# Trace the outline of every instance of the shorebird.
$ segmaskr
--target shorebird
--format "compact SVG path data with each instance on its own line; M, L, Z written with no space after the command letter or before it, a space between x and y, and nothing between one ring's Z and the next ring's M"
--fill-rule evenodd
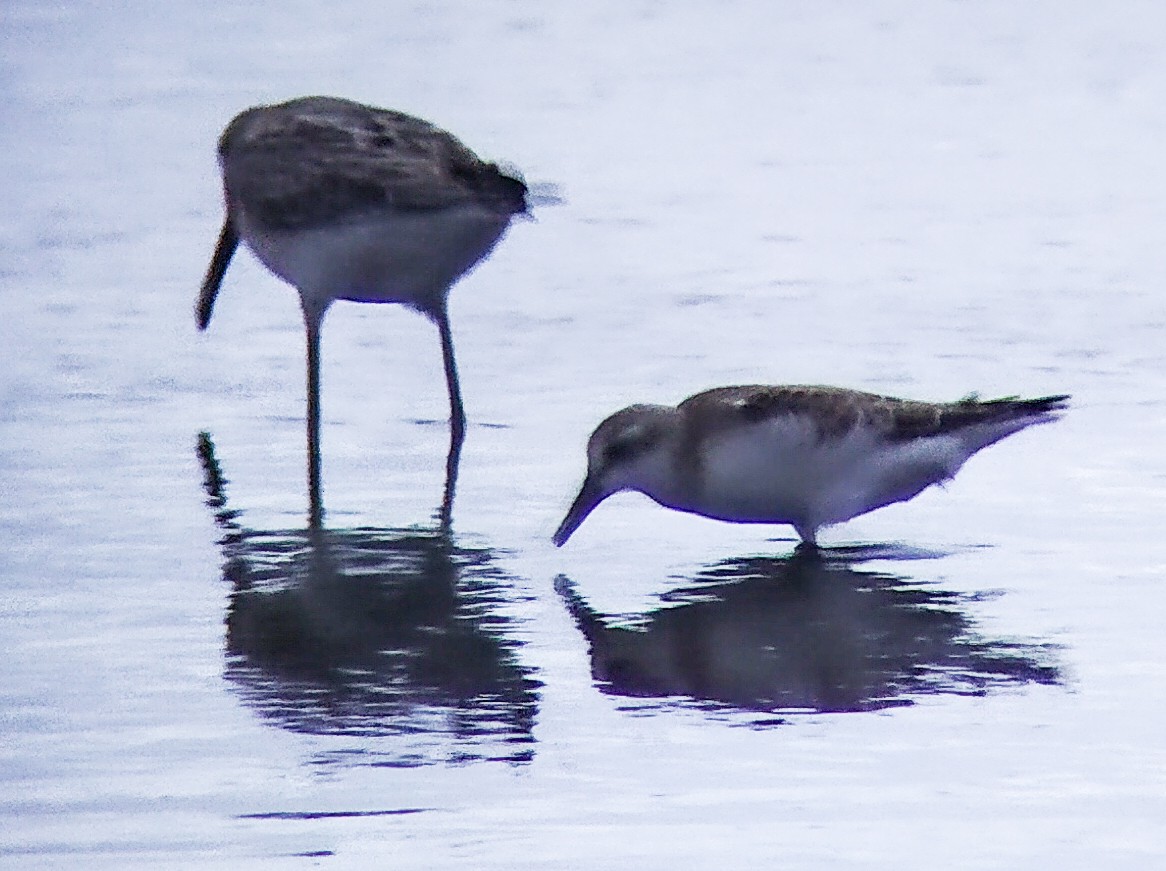
M1026 427L1055 420L1069 397L1063 394L1034 399L1005 398L985 401L972 396L950 404L912 401L841 388L813 386L740 386L716 388L694 395L676 406L634 405L612 414L597 427L587 444L588 467L584 483L552 540L560 547L606 497L624 490L640 491L665 507L732 522L791 524L806 545L816 545L818 530L893 503L909 500L929 486L951 479L971 455Z
M453 284L493 249L514 216L527 212L526 184L495 165L481 160L452 135L422 119L333 97L309 97L247 109L230 122L217 143L223 179L226 216L195 307L198 328L206 329L225 272L241 240L270 271L298 289L307 337L307 422L312 522L320 521L319 396L320 327L327 309L334 300L404 304L427 316L438 327L449 396L451 441L448 467L455 470L466 426L448 316L448 295Z

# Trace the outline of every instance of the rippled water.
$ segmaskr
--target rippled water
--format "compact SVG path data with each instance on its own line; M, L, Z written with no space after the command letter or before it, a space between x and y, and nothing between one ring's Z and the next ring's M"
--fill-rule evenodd
M1 579L0 864L13 867L968 867L1150 868L1166 862L1166 668L1163 664L1166 371L1165 173L1166 14L1156 4L596 4L280 5L35 4L13 0L0 9L3 197L0 207L0 575ZM233 264L208 333L195 331L191 307L221 219L214 138L240 107L305 93L334 93L414 112L453 130L481 154L513 163L547 197L453 293L452 316L470 423L449 533L436 520L445 483L446 403L437 337L430 323L400 308L337 304L323 330L325 530L308 530L303 427L303 335L295 296L246 255ZM821 559L795 553L789 529L733 526L668 512L632 494L608 500L562 551L548 541L583 473L585 436L609 411L634 401L674 401L711 385L754 382L831 383L922 398L1072 392L1071 413L985 451L951 485L828 531Z

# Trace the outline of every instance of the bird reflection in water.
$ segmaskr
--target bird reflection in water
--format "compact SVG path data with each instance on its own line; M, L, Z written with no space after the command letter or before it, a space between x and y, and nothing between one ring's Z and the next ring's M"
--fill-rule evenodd
M226 620L226 676L243 700L267 720L294 732L359 738L361 742L320 756L320 762L405 766L487 760L521 763L533 759L538 682L517 658L518 642L504 635L513 623L500 609L515 598L504 574L495 566L490 550L457 545L449 531L444 505L435 528L384 528L253 530L243 527L240 511L228 507L224 479L208 433L197 439L208 502L223 533L224 578L233 585Z
M970 597L913 584L906 578L854 566L881 553L862 548L818 554L800 549L790 558L753 557L726 561L706 569L689 585L663 596L666 604L635 622L602 616L590 608L571 581L560 575L555 587L589 644L593 676L603 691L613 695L704 703L752 711L781 713L866 711L909 705L920 696L938 694L975 695L1009 685L1062 683L1055 646L982 637L965 609Z

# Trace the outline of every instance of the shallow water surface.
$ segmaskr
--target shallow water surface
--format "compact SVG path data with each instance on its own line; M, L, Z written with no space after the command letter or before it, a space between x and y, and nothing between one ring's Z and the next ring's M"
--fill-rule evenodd
M1166 862L1166 667L1163 663L1166 485L1166 264L1163 260L1166 15L1156 4L770 4L486 4L284 6L13 3L2 9L5 197L0 209L0 444L1 866L113 867L1153 868ZM244 253L232 264L208 332L196 332L191 308L222 217L214 138L241 107L307 93L335 93L416 113L452 130L483 155L522 168L540 204L452 294L452 320L470 424L448 527L440 519L446 483L447 407L436 330L397 306L336 304L323 327L324 530L306 523L302 326L294 294ZM827 531L820 556L798 552L790 529L713 523L625 494L605 501L561 551L549 541L584 471L586 435L607 413L635 401L674 402L711 385L822 382L924 399L1072 393L1070 413L985 450L950 485Z

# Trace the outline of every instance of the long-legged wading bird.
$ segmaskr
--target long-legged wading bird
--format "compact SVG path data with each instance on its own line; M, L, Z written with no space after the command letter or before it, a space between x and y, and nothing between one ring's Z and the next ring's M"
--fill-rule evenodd
M307 417L310 517L315 526L323 518L320 491L320 331L323 318L333 300L405 304L430 318L439 329L450 404L450 449L447 471L455 471L466 428L448 316L448 294L453 284L493 249L514 216L527 211L526 185L494 164L482 161L453 136L427 122L405 114L332 97L307 97L244 111L230 122L217 143L226 200L224 223L197 302L196 317L200 330L207 327L225 271L241 239L269 270L298 289L307 337ZM452 476L447 475L447 505L452 496Z
M624 489L642 492L663 506L730 522L791 524L806 544L815 545L818 529L915 496L930 485L951 479L972 454L1026 427L1055 420L1066 406L1067 394L1033 399L1005 398L985 401L972 397L948 404L911 401L840 388L812 386L742 386L716 388L694 395L676 406L634 405L609 416L593 433L587 446L588 468L583 486L552 539L560 547L605 498Z

